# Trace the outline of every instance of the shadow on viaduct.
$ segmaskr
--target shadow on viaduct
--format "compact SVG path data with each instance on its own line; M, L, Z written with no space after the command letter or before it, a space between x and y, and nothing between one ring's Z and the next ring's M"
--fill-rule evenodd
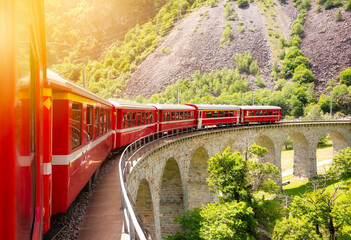
M285 139L290 136L293 142L294 153L293 168L293 175L300 177L312 177L317 174L316 151L319 140L327 133L331 136L333 143L333 153L351 145L351 123L300 123L236 128L203 133L184 137L164 144L159 147L148 152L142 156L134 167L128 179L127 188L130 200L134 203L135 209L142 221L145 228L152 233L153 239L166 239L167 235L172 234L180 230L179 224L172 222L174 218L188 210L216 200L216 196L209 192L206 180L208 176L207 169L207 160L216 154L223 152L226 147L230 146L233 151L243 151L254 142L268 149L269 153L260 161L273 163L281 171L281 154Z

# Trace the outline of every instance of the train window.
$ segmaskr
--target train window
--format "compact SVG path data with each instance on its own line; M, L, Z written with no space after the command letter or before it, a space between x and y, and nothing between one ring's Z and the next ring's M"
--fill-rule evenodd
M270 109L269 114L270 115L272 115L272 111Z
M105 108L104 115L104 120L105 132L107 132L107 111Z
M154 122L153 121L153 113L150 112L150 123Z
M141 122L141 118L140 120L141 117L141 113L139 111L137 114L137 126L139 126Z
M268 113L267 109L266 111L265 109L264 114L267 115Z
M263 111L261 109L260 113L261 117L263 115Z
M176 112L176 120L179 120L179 112Z
M184 112L184 119L187 119L187 112Z
M166 114L167 113L163 112L163 121L167 120L166 119Z
M229 116L229 112L227 111L224 112L224 117L228 117Z
M126 115L127 114L123 113L122 124L122 128L125 128L125 121Z
M234 111L229 111L229 116L232 117L234 116Z
M150 123L149 120L149 112L146 112L145 117L146 115L145 120L145 124L149 124Z
M104 128L103 130L104 123L103 121L104 121L103 117L104 111L103 109L100 109L100 133L102 136L103 132Z
M256 112L252 111L251 112L250 116L254 116L255 114L254 113Z
M172 121L175 120L175 112L172 112L171 115L171 119Z
M134 112L132 116L132 127L136 126L136 113Z
M188 119L191 119L193 116L193 112L190 112L189 110L188 115Z
M111 130L111 111L109 110L107 111L108 115L107 118L108 116L108 130Z
M223 111L219 111L219 117L223 117Z
M213 111L213 116L214 118L218 116L218 111Z
M72 149L73 149L81 145L82 141L82 104L73 102L72 105Z
M212 112L210 111L206 111L206 118L211 118L212 116Z
M170 121L170 112L166 112L166 121Z
M258 116L259 115L259 111L257 109L255 112L255 116Z
M141 124L144 125L145 123L145 113L144 112L142 113Z
M127 114L127 121L126 119L127 123L127 127L126 125L127 128L131 127L131 114L129 111Z
M183 120L183 114L185 113L181 112L180 113L180 120Z
M87 142L88 142L92 139L93 135L93 107L89 105L87 107L86 115L87 123L86 121L87 131L86 129L87 135Z
M99 136L99 108L96 108L95 111L95 137Z

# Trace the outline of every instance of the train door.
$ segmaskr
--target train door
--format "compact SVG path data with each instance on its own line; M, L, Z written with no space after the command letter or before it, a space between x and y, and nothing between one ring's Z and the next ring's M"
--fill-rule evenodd
M198 122L198 129L201 129L202 127L202 112L204 111L200 110L199 109Z

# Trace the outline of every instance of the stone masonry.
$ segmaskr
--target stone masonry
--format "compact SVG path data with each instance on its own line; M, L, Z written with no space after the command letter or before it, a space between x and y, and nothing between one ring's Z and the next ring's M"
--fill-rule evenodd
M188 210L216 200L216 196L210 192L206 183L208 158L218 153L222 153L226 147L230 146L233 151L243 151L254 142L268 149L269 153L261 161L273 163L281 170L281 154L285 139L290 136L293 142L294 152L294 175L300 177L312 177L317 174L316 151L319 140L327 133L332 137L334 153L346 147L351 145L351 122L333 123L323 123L302 123L256 126L243 127L207 132L202 132L166 143L144 154L133 168L127 182L127 190L130 198L146 229L152 233L153 239L166 239L167 235L175 233L180 230L179 224L172 222L174 218Z

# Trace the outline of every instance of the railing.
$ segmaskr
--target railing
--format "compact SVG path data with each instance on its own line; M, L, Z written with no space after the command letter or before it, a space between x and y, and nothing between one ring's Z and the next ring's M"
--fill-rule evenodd
M174 137L195 132L205 131L228 128L232 128L233 126L237 126L236 124L220 123L216 123L218 125L208 126L198 129L196 124L190 127L185 128L178 128L169 130L162 132L154 133L147 136L139 139L128 145L124 150L120 158L119 166L119 170L121 189L121 194L122 206L124 214L124 232L129 234L132 240L136 239L136 236L141 240L151 239L151 236L148 235L146 230L141 227L138 221L132 205L128 197L125 185L127 181L127 175L129 174L139 158L147 151L150 151L152 147L159 146L162 144L163 140ZM350 120L349 118L341 120ZM289 120L288 122L295 122Z
M124 232L129 234L131 240L136 239L136 236L141 240L151 239L151 236L148 236L147 232L141 227L138 221L132 205L128 197L125 185L127 181L127 176L139 158L147 151L151 150L151 147L158 146L162 145L162 141L172 137L174 137L195 132L205 131L218 129L231 128L236 124L221 123L217 123L217 125L206 126L198 129L196 125L191 126L184 129L184 127L180 128L173 129L162 132L154 133L147 136L139 139L128 145L124 150L120 158L119 166L119 170L121 189L121 197L122 207L124 215Z

